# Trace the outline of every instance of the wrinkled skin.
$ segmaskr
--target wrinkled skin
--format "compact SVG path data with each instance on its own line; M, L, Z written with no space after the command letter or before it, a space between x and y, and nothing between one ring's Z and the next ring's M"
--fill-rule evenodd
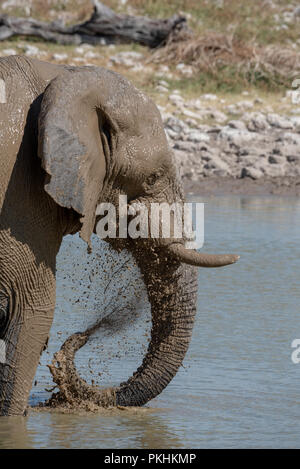
M118 74L96 67L78 68L52 65L22 57L0 58L0 306L0 338L6 344L6 363L0 363L0 415L13 415L24 414L37 365L50 331L55 305L55 273L56 257L64 235L80 232L81 238L89 244L91 235L95 230L97 205L101 202L117 201L119 194L127 194L129 203L140 200L146 203L184 201L183 194L157 108L149 99ZM236 262L237 256L207 256L185 249L182 241L174 240L114 240L113 245L116 249L126 248L132 252L143 275L152 309L152 336L148 351L140 368L127 382L108 392L94 388L90 390L85 382L79 379L69 387L62 383L65 393L86 398L88 389L92 400L103 405L143 405L162 391L173 378L181 364L189 345L196 307L196 271L194 266L216 267Z

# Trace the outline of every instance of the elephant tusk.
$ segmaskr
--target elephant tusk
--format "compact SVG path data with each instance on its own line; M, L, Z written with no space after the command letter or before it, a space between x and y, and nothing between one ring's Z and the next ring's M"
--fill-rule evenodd
M240 257L239 255L228 254L220 255L216 255L210 254L200 253L195 250L190 249L186 249L183 245L177 243L168 247L168 251L171 255L175 259L184 263L195 266L209 268L216 267L220 267L232 264L238 261Z

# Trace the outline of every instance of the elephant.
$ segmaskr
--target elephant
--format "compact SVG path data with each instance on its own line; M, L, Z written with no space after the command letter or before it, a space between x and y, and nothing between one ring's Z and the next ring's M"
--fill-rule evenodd
M0 360L0 416L25 415L31 388L40 356L45 347L53 319L56 299L55 294L56 257L64 236L78 233L88 247L98 219L95 211L100 203L116 201L120 194L128 196L128 205L138 202L151 203L185 201L182 185L164 129L160 112L152 100L122 76L110 70L94 66L80 67L51 64L24 56L0 57L0 343L5 345L5 360ZM177 372L189 347L196 309L197 291L197 267L218 267L235 263L239 256L229 254L211 255L186 248L184 239L168 238L145 239L117 238L108 240L116 250L126 249L131 252L141 272L151 306L152 328L150 343L141 366L128 381L109 391L109 405L141 406L162 392ZM105 403L105 390L97 389Z

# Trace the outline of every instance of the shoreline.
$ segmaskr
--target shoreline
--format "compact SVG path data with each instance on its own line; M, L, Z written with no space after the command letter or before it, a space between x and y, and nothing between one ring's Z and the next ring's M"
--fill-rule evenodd
M238 195L251 196L267 196L300 197L300 177L288 178L290 177L272 178L263 178L256 180L245 178L239 179L231 177L204 177L206 178L201 178L197 181L184 178L183 183L186 194L191 193L204 196Z

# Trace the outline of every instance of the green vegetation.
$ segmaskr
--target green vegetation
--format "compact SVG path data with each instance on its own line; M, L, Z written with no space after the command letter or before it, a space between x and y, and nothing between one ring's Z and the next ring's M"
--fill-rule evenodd
M96 48L103 57L93 63L105 66L110 54L115 54L121 51L142 51L149 66L145 73L135 74L120 65L117 70L131 78L140 86L148 90L154 89L157 83L157 71L160 64L168 65L174 78L166 78L171 89L177 88L189 95L195 95L206 92L213 93L239 93L245 90L254 90L266 92L281 92L291 87L292 79L300 77L300 41L299 34L300 18L293 15L298 2L289 0L253 0L248 2L241 0L128 0L124 6L119 0L103 0L105 4L117 11L124 13L164 18L181 13L187 15L189 27L195 32L192 38L182 36L182 41L172 42L165 47L154 52L133 44L117 46L114 52L105 47ZM74 23L82 21L89 17L92 11L92 3L88 0L33 0L30 15L38 19L52 21L62 17L66 23ZM67 53L71 62L74 57L74 47L59 46L43 43L35 39L21 38L22 43L32 43L48 54L46 59L51 60L51 53ZM175 68L180 62L192 68L192 75L187 77ZM27 10L17 6L4 12L11 15L25 16ZM0 51L6 48L15 47L20 40L14 39L0 44ZM153 74L148 70L152 67Z
M276 44L282 45L296 42L299 37L299 23L295 20L287 24L287 28L276 28L281 25L276 20L276 15L279 15L279 20L284 12L293 12L297 5L297 2L289 0L285 1L278 0L273 2L274 8L270 6L270 2L262 0L254 0L247 2L244 0L174 0L171 2L166 2L162 0L131 0L129 3L134 6L139 13L157 17L168 17L181 11L191 15L190 21L192 28L202 34L210 30L217 32L234 34L237 39L246 43L254 41L261 45Z

